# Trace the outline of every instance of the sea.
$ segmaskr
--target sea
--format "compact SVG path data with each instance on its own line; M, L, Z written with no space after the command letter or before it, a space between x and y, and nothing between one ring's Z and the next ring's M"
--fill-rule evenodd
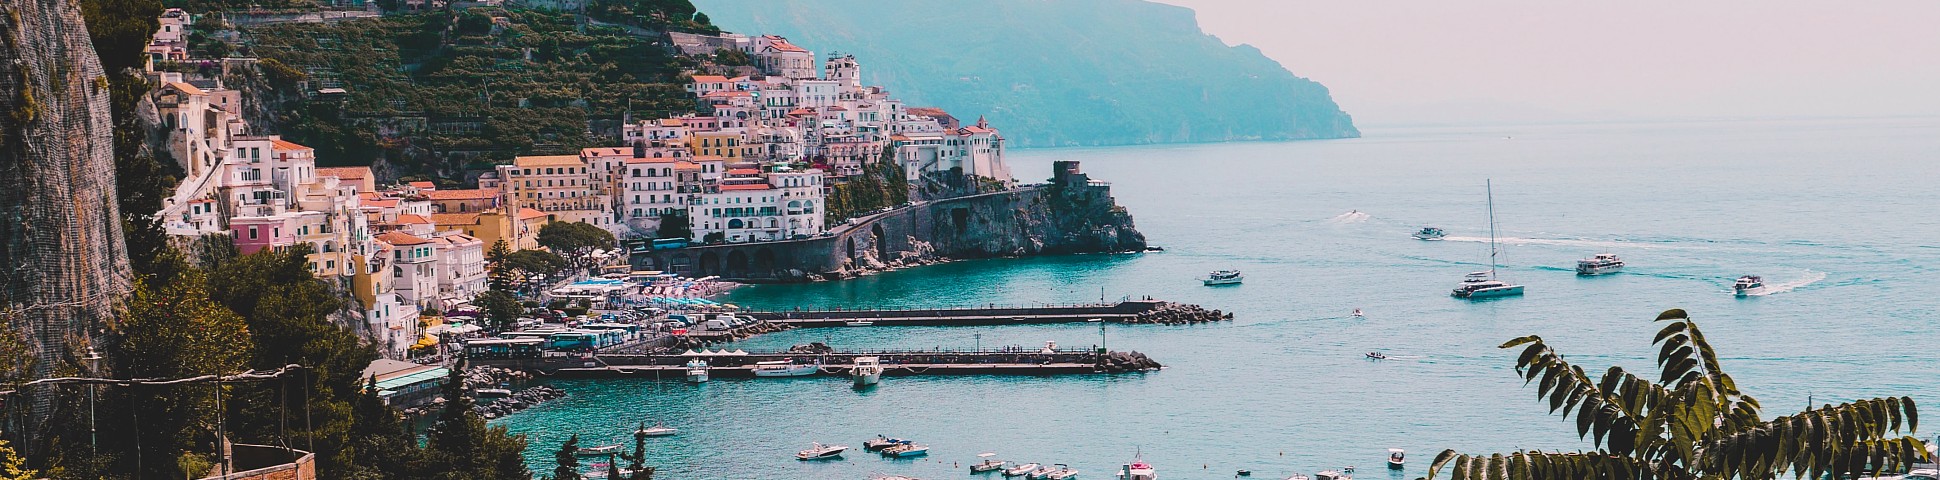
M744 287L724 301L757 308L877 307L1088 302L1147 296L1235 313L1231 322L1189 326L823 327L760 336L729 346L758 352L821 341L840 349L956 349L1093 345L1143 352L1166 366L1161 371L1120 375L893 377L862 391L843 378L721 379L698 385L651 379L558 380L570 396L493 422L527 436L531 469L550 473L553 453L573 433L585 444L632 443L627 431L642 422L677 426L680 435L650 440L648 458L661 479L863 479L882 474L934 479L964 477L981 452L1012 462L1067 463L1085 478L1112 478L1121 464L1140 456L1168 480L1233 478L1242 468L1263 479L1356 465L1359 478L1419 478L1438 452L1574 451L1592 448L1513 371L1518 351L1498 348L1507 339L1536 334L1595 376L1614 365L1655 379L1654 317L1665 309L1684 308L1700 326L1741 388L1761 401L1767 418L1821 404L1883 396L1909 396L1923 406L1940 403L1940 117L1366 128L1358 139L1026 150L1011 152L1012 168L1023 182L1048 178L1053 160L1077 160L1094 179L1106 181L1159 252L959 261L838 282ZM1470 302L1448 295L1465 273L1491 269L1487 197L1492 186L1496 229L1498 277L1527 286L1524 296ZM932 447L926 458L888 461L858 448L876 434L909 438ZM1615 253L1630 263L1620 274L1578 278L1573 262L1597 253ZM858 447L840 461L800 462L792 456L815 441ZM1244 271L1243 285L1206 288L1197 279L1218 268ZM1756 296L1734 297L1729 286L1739 275L1761 275L1769 287ZM1444 242L1409 238L1424 225L1446 229ZM1408 452L1405 470L1385 468L1389 448Z

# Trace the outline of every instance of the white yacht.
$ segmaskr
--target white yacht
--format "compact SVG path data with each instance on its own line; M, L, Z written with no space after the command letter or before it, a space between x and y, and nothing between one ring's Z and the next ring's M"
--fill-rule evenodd
M879 383L883 369L879 362L879 357L869 356L871 357L856 357L854 366L850 372L855 386L867 386Z
M1625 266L1625 262L1613 253L1600 253L1589 258L1578 260L1576 268L1576 274L1584 276L1592 276L1618 272Z
M1352 469L1349 468L1344 471L1328 470L1317 472L1314 477L1314 480L1352 480Z
M1220 270L1209 273L1208 277L1202 280L1204 285L1208 286L1238 284L1242 283L1244 277L1239 270Z
M796 364L788 360L758 362L753 368L753 374L757 377L794 377L814 375L820 371L820 363L808 364Z
M660 423L656 423L653 427L649 427L640 429L635 433L650 437L656 437L671 436L678 433L678 429L666 426Z
M687 363L685 375L686 381L692 383L701 383L709 380L709 367L706 361L695 359Z
M1442 229L1435 227L1429 226L1423 228L1411 236L1419 240L1430 241L1441 240L1446 237L1446 233Z
M1762 277L1753 275L1740 276L1734 283L1733 289L1736 296L1747 296L1764 288Z
M1486 271L1469 273L1464 279L1451 293L1453 297L1472 299L1523 295L1524 286L1513 284L1495 279L1497 257L1499 252L1495 241L1496 235L1496 222L1493 214L1492 181L1487 186L1488 198L1488 215L1490 235L1489 248L1490 269Z
M812 443L811 449L801 451L795 456L800 460L819 460L840 458L843 452L850 447L838 445L825 445L818 443Z

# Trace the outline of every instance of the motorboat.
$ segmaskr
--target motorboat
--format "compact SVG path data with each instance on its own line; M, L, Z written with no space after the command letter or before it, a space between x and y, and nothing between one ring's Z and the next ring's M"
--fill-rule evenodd
M1043 477L1049 480L1063 480L1075 477L1079 474L1078 470L1070 468L1069 466L1060 464L1058 469Z
M658 437L671 436L678 433L678 429L666 426L663 424L657 423L652 427L643 428L635 432L644 436L651 437Z
M1388 450L1389 454L1387 462L1390 469L1403 469L1405 461L1405 450L1398 448L1389 448Z
M1202 280L1203 284L1207 286L1238 284L1243 283L1243 276L1241 272L1237 270L1219 270L1208 273L1208 277Z
M706 361L698 359L690 360L686 365L685 378L687 382L694 383L701 383L709 381L709 367Z
M1385 354L1378 352L1369 352L1365 354L1365 358L1376 360L1380 360L1389 358Z
M978 463L972 464L969 468L972 473L984 473L1003 469L1009 463L1005 461L993 458L996 454L993 452L978 453L978 457L982 460Z
M1446 233L1440 228L1430 226L1426 226L1421 229L1412 235L1412 237L1419 240L1430 241L1441 240L1446 237Z
M1236 471L1236 477L1250 477L1252 473L1249 469L1241 469Z
M855 386L866 386L878 384L883 370L878 357L870 356L868 357L855 357L854 366L850 372Z
M923 445L911 443L902 445L892 446L881 451L882 455L894 458L906 458L927 455L929 448Z
M617 444L588 447L583 447L579 448L574 452L578 456L607 456L619 453L622 447Z
M1493 212L1492 181L1487 187L1489 232L1490 230L1489 253L1490 270L1469 273L1457 287L1450 294L1456 298L1475 299L1523 295L1523 285L1513 284L1496 279L1496 263L1499 252L1496 242L1496 222Z
M1003 470L1002 475L1006 477L1026 476L1041 466L1036 463L1027 463Z
M1762 277L1753 275L1740 276L1734 283L1733 289L1736 296L1746 296L1764 288Z
M1359 318L1364 318L1365 316L1361 309L1355 308L1351 314L1352 317Z
M813 375L820 372L820 364L795 364L789 360L758 362L753 368L753 374L757 377L796 377Z
M897 475L878 475L876 476L872 476L870 480L922 480L917 478Z
M1353 480L1351 468L1344 471L1330 470L1324 470L1316 473L1312 480Z
M1025 478L1029 480L1038 480L1047 479L1051 473L1058 471L1058 467L1051 465L1042 465L1026 474Z
M1575 273L1582 276L1592 276L1618 272L1625 266L1625 262L1613 253L1598 253L1589 258L1578 260Z
M878 437L865 441L863 445L865 450L870 451L880 451L895 446L909 444L913 442L904 439L887 437L878 435Z
M796 456L799 460L818 460L839 458L850 447L838 445L826 445L818 443L812 443L811 448L799 452Z
M1118 476L1122 480L1157 480L1155 468L1141 459L1135 459L1133 461L1122 466L1121 471Z
M849 321L844 323L845 326L852 327L857 327L872 326L874 322L870 321Z
M1295 473L1287 477L1283 480L1313 480L1310 476L1303 474Z
M1493 270L1481 272L1473 272L1466 275L1464 279L1450 294L1455 297L1469 299L1473 299L1522 295L1525 287L1495 279Z

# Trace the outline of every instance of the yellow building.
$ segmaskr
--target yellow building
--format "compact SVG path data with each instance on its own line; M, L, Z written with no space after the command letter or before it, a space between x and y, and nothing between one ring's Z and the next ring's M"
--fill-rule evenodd
M579 155L557 155L553 156L518 156L512 164L497 166L502 198L501 207L509 213L530 209L543 212L552 219L563 221L578 221L612 229L618 225L611 212L611 197L595 181L587 163Z
M714 156L735 159L742 158L744 139L742 133L736 132L713 131L694 133L687 143L695 156Z

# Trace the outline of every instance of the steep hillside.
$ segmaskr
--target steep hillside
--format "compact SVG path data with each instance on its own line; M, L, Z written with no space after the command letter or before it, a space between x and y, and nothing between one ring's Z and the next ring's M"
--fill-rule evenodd
M854 53L862 62L865 81L886 86L913 105L935 105L964 116L986 114L1015 146L1049 146L1354 137L1359 134L1322 85L1295 75L1251 46L1230 47L1199 29L1192 10L1137 0L997 0L970 2L931 0L888 2L861 0L783 0L769 1L697 0L714 24L735 33L777 33L819 53Z

